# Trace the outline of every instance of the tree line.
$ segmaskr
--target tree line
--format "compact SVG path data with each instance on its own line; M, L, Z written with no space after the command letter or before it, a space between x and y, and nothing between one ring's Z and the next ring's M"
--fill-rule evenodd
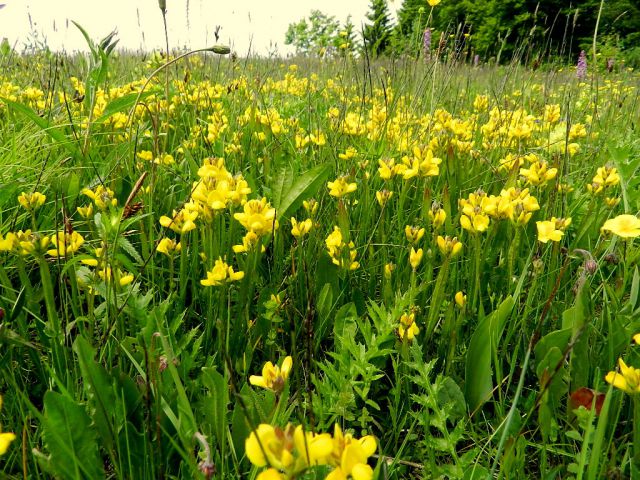
M591 54L594 34L596 39L596 51L603 64L610 60L623 61L630 65L640 65L640 0L455 0L404 0L393 18L386 0L371 0L364 25L356 26L350 18L343 25L333 17L316 10L308 17L290 25L286 34L285 43L294 46L298 54L313 55L366 54L373 57L400 55L428 55L446 52L469 60L498 61L516 58L535 63L557 58L575 60L580 51L585 50Z

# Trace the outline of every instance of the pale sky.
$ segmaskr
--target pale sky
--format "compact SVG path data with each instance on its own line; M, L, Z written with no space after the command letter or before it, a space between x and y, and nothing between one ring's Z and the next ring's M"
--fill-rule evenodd
M307 16L312 9L318 9L344 22L349 14L358 31L365 17L371 0L166 0L170 47L200 48L214 44L214 33L216 25L222 26L219 43L230 45L240 56L244 56L251 47L253 53L265 55L277 47L279 54L284 55L292 52L291 47L284 45L284 35L289 24ZM84 27L93 39L100 39L117 27L120 47L137 50L141 48L149 50L165 46L162 19L157 0L0 0L6 6L0 9L0 39L5 37L21 51L25 45L33 44L34 32L53 50L82 51L85 47L83 37L70 20L75 21ZM401 1L390 2L390 10L394 13Z

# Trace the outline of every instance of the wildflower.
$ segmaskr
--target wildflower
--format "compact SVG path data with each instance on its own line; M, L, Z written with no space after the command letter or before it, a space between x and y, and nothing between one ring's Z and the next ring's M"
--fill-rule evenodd
M246 253L251 251L258 245L260 241L260 237L253 231L249 231L242 239L242 244L232 246L232 248L235 253ZM265 249L264 245L261 246L261 252L264 253Z
M431 28L426 28L423 33L423 53L425 58L429 58L431 50L432 37L432 33Z
M46 196L38 192L28 193L22 192L18 197L18 201L26 210L30 211L34 211L43 205L46 200Z
M10 445L16 438L15 434L10 432L4 432L4 433L0 431L0 456L4 455L7 451ZM2 408L3 401L1 395L0 397L0 411Z
M640 219L633 215L624 214L611 219L607 220L601 228L601 231L609 231L616 235L625 238L634 238L640 235Z
M462 249L462 243L458 241L456 237L451 238L450 236L442 237L443 236L438 236L436 241L441 253L445 257L449 257L454 258Z
M427 3L432 7L434 7L441 3L441 0L427 0Z
M54 257L66 257L67 255L75 253L82 245L84 243L84 239L78 232L74 231L70 234L60 230L56 235L51 236L50 240L56 249L47 250L47 254Z
M415 337L421 331L415 322L415 312L411 311L413 312L407 313L403 313L400 319L400 324L398 328L398 334L401 339L407 338L408 341L412 341Z
M173 219L166 216L161 216L159 222L163 227L168 228L181 235L182 235L196 228L195 220L198 218L198 212L193 210L189 210L186 208L182 208L179 212L173 211Z
M325 244L333 263L341 268L348 270L354 270L358 268L360 264L355 259L357 255L354 244L352 241L347 244L343 239L342 231L338 226L334 226L334 230L325 240Z
M250 384L256 386L271 390L277 393L281 392L292 368L293 361L291 356L286 356L282 363L282 367L274 366L269 360L263 367L261 376L252 375L249 379Z
M378 162L379 166L378 171L380 178L384 180L388 180L392 177L397 174L397 169L395 164L395 160L392 158L385 159L380 159Z
M167 237L164 237L158 244L155 250L166 255L172 257L177 253L181 252L181 243Z
M405 234L408 242L412 244L416 244L423 237L425 233L425 229L415 226L406 225L405 230Z
M458 307L462 309L465 305L467 300L467 296L461 291L459 291L454 295L454 300Z
M529 168L521 168L519 174L525 178L530 185L537 186L543 185L557 176L557 168L548 168L547 162L543 161L538 161L531 164Z
M85 195L91 199L100 210L105 210L110 207L115 207L117 204L117 200L113 191L109 188L102 185L99 185L93 190L86 188L80 192Z
M219 286L224 283L228 283L242 279L245 276L243 271L234 272L233 267L226 264L220 257L215 263L213 269L207 272L207 278L201 280L201 284L204 286Z
M395 270L396 265L392 263L388 263L384 265L384 276L386 279L390 279L393 271Z
M583 49L579 55L578 64L577 62L576 71L576 77L580 80L581 80L585 79L587 72L587 62L586 53Z
M292 464L294 460L293 455L293 442L287 442L285 432L268 424L260 424L250 435L245 442L245 450L248 458L252 464L261 467L269 465L275 469L280 470L284 469Z
M620 203L621 199L620 197L605 197L604 202L605 200L605 204L610 208L613 208L617 206Z
M384 190L378 191L376 193L376 199L381 207L384 207L389 200L393 195L393 192L386 189L382 189Z
M483 232L489 227L489 217L487 214L487 208L491 201L483 191L480 190L475 193L471 193L467 199L460 199L459 202L462 212L460 223L463 228L473 233Z
M345 160L349 160L356 157L358 153L357 149L354 149L356 148L349 146L344 153L341 153L337 156L341 159Z
M354 192L357 188L357 183L348 183L347 178L348 177L342 176L332 182L328 182L327 186L329 189L329 195L339 198L349 193Z
M415 271L418 267L420 264L423 257L423 250L424 249L420 248L416 251L413 247L411 247L410 256L410 266L411 264L413 270Z
M620 177L615 167L604 166L598 168L596 174L592 179L592 183L587 185L587 190L595 195L599 194L606 188L617 185L620 181Z
M632 337L634 342L639 345L640 345L640 333L639 333L637 334L636 334Z
M432 222L435 229L441 227L444 223L446 219L446 214L445 210L441 207L439 203L434 202L430 210L428 211L428 215Z
M312 199L303 201L303 206L304 208L308 213L310 217L314 217L317 212L319 207L319 203L314 199L312 197Z
M611 371L605 376L605 381L613 385L613 386L630 394L640 394L640 370L633 367L627 366L623 360L619 357L619 365L620 373Z
M9 232L4 240L0 236L0 251L10 251L17 255L24 256L31 255L38 256L44 254L50 242L50 238L47 236L43 236L37 232L33 232L29 229L25 231Z
M132 274L116 269L115 274L116 280L119 286L123 287L133 282L134 278ZM109 284L114 276L112 268L106 265L105 267L98 269L97 273L99 278L106 283Z
M337 423L336 423L333 438L333 448L328 463L336 467L332 472L327 475L326 480L341 480L346 479L350 476L356 480L370 480L373 476L373 470L367 463L367 459L376 452L377 444L375 438L369 435L358 439L353 438L351 434L344 434Z
M251 200L244 204L243 213L234 213L234 218L238 221L248 230L253 232L260 237L272 233L274 229L278 229L278 223L276 219L276 213L275 209L271 207L264 196L261 200Z
M93 216L93 204L89 204L88 206L84 207L77 207L77 210L81 217L87 219Z
M291 217L291 222L292 226L291 233L295 238L299 238L303 237L308 234L311 229L313 225L313 222L311 218L307 218L306 220L299 222L293 217Z

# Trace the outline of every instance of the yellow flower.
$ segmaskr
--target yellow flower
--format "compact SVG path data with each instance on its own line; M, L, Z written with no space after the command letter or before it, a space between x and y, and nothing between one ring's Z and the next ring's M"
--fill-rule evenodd
M278 229L278 223L276 219L276 213L275 209L271 207L266 198L258 200L254 199L249 201L244 204L242 213L235 213L234 217L243 227L259 236L263 236L272 233L274 229Z
M556 228L556 223L553 218L549 221L536 221L538 240L539 242L546 243L550 241L559 242L562 238L565 233L561 230Z
M456 304L457 304L459 308L463 308L465 305L467 300L467 296L461 291L459 291L455 294L454 299Z
M268 468L270 469L265 470L258 475L256 479L257 480L286 480L286 477L277 470L273 468Z
M632 337L634 342L639 345L640 345L640 332Z
M2 433L0 430L0 456L4 455L12 442L16 437L14 433L8 432ZM0 397L0 411L2 408L3 401L1 395ZM329 449L329 454L331 451Z
M89 204L88 206L84 207L77 207L77 210L81 217L86 219L89 218L93 216L93 204Z
M395 269L395 264L391 263L388 263L384 265L384 276L386 279L390 279L392 275L392 273Z
M615 387L624 391L630 394L640 394L640 370L626 365L624 361L620 358L619 361L619 365L620 373L612 371L607 374L605 378L606 381Z
M271 390L277 393L281 392L290 373L293 363L291 356L286 356L282 363L282 367L272 364L269 360L263 367L261 376L252 375L249 379L250 384L256 386Z
M177 212L174 209L172 218L165 216L161 216L159 222L163 227L168 228L181 235L193 230L196 228L195 220L198 218L198 212L194 210L188 210L187 208L183 208Z
M348 243L344 242L341 230L338 226L334 226L333 232L325 239L325 243L329 256L331 257L334 264L346 270L356 270L359 266L359 262L355 261L357 254L354 243L352 241Z
M204 286L218 286L224 283L228 283L242 279L244 276L244 272L242 271L235 272L232 266L227 265L220 257L215 263L213 268L211 271L207 271L207 278L201 280L201 284Z
M357 156L358 152L356 148L349 146L344 153L341 153L337 156L341 159L345 160L349 160Z
M333 439L329 433L317 434L304 431L302 426L297 426L294 432L294 440L295 448L300 460L300 462L304 467L325 464L327 457L333 452ZM296 470L300 468L299 466Z
M104 187L103 185L99 185L93 190L86 188L80 192L85 195L94 201L95 205L101 210L105 210L110 207L115 207L117 204L117 200L113 191L107 187Z
M446 212L437 202L433 202L431 209L428 211L428 215L432 222L435 229L441 227L444 223L446 219Z
M416 251L413 247L411 247L410 256L410 263L414 271L415 270L416 270L420 264L423 257L423 250L424 249L420 248Z
M531 164L529 168L520 168L520 175L526 179L528 183L534 186L538 186L546 184L550 180L556 177L558 171L557 168L548 168L547 162L543 161L538 161Z
M382 189L384 190L378 191L376 193L376 199L381 207L384 207L389 200L393 195L393 192L386 189Z
M256 233L252 231L248 231L242 240L243 244L235 245L232 248L235 253L246 253L253 250L260 242L260 237ZM261 251L263 254L266 249L263 244L261 247Z
M336 424L333 439L333 451L328 459L330 464L336 467L326 478L326 480L339 480L346 479L350 476L355 480L371 480L373 477L373 471L367 463L367 458L374 454L377 448L377 442L373 436L366 436L359 439L353 438L351 434L344 435L338 424Z
M314 199L312 197L312 199L303 201L303 206L310 216L310 217L314 217L317 212L319 207L319 203Z
M357 188L357 183L348 183L347 178L348 177L342 176L332 182L328 182L326 186L330 189L329 194L334 197L339 198L346 194L354 192Z
M453 257L457 255L462 249L462 243L457 240L457 236L452 238L449 236L441 237L443 236L437 236L437 244L441 252L444 257Z
M624 214L611 219L607 220L601 228L601 231L609 231L616 235L625 238L634 238L640 235L640 219L633 215Z
M48 255L56 257L65 257L70 254L74 253L81 247L85 240L78 232L74 231L71 234L61 231L51 237L50 239L56 249L46 250Z
M427 3L432 7L434 7L440 4L441 2L441 0L427 0Z
M406 225L405 230L405 234L408 242L412 244L416 244L420 240L421 240L425 233L425 229L415 226Z
M46 196L38 192L28 193L22 192L20 196L18 196L18 202L26 209L30 211L34 211L43 205L46 200Z
M414 311L409 313L403 313L400 319L400 324L398 327L398 334L401 339L407 338L408 341L412 341L415 337L421 331L415 322L415 315Z
M268 424L260 424L250 435L245 442L245 450L248 458L252 464L261 467L268 465L278 470L282 470L292 465L294 461L293 452L293 443L288 441L285 432Z
M312 227L313 223L311 218L307 218L306 220L299 222L292 216L291 221L292 226L291 233L294 237L299 238L303 237L308 234Z
M177 253L181 252L181 243L176 241L165 236L158 244L156 248L157 251L166 255L172 257Z

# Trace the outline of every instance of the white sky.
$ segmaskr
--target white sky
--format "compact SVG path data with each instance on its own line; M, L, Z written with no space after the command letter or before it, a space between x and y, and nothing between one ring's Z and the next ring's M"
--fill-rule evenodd
M267 55L276 45L280 55L292 52L291 48L284 45L284 35L289 24L307 16L312 9L318 9L343 21L350 15L358 30L368 10L369 0L166 0L170 47L198 48L214 44L215 25L222 25L219 43L230 45L239 55L244 56L251 46L253 54ZM25 45L33 44L34 32L53 50L79 51L85 48L83 37L70 20L75 21L84 27L93 39L100 39L117 27L120 48L147 49L161 48L164 44L162 19L157 0L0 0L6 6L0 10L0 39L5 37L21 51ZM401 0L390 1L390 10L395 11Z

